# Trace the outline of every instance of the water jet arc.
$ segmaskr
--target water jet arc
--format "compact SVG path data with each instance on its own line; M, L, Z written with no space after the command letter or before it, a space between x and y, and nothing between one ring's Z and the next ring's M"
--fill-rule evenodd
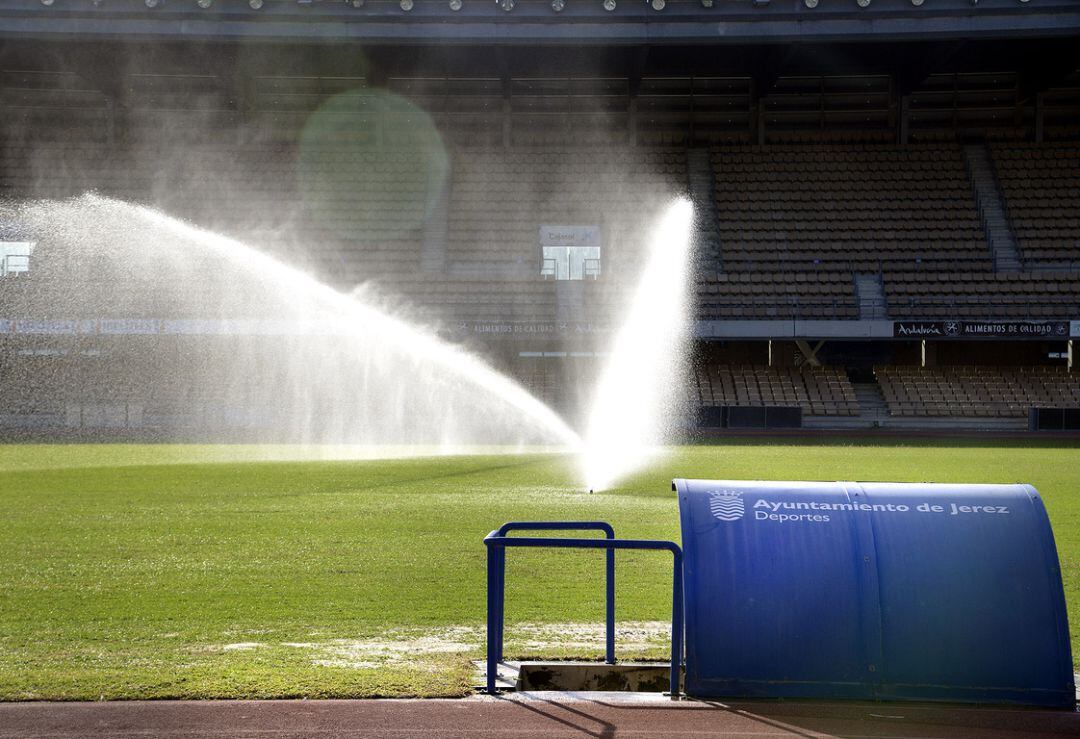
M605 490L654 459L661 445L670 440L677 424L682 396L680 389L688 351L690 319L688 305L688 289L693 208L686 198L678 198L668 207L651 234L642 272L595 389L581 452L581 467L586 490Z
M258 441L339 446L346 457L348 447L412 446L448 452L483 443L518 448L531 444L577 447L580 437L555 413L516 382L462 348L446 342L421 325L389 314L372 300L343 294L296 268L239 241L180 221L153 209L91 194L63 202L40 201L0 209L0 220L16 221L40 236L37 257L43 294L36 297L40 310L70 309L72 319L108 315L162 319L249 319L263 329L229 336L226 362L193 360L183 368L160 366L152 390L182 396L208 391L226 405L236 425Z

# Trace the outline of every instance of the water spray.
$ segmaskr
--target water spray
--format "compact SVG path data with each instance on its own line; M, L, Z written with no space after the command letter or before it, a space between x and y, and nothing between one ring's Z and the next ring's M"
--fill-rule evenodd
M681 395L679 388L687 354L689 318L687 308L692 208L685 198L672 202L651 233L641 273L591 398L584 440L542 401L474 355L437 337L425 327L389 313L366 294L345 295L294 267L237 240L199 228L152 209L90 194L67 201L43 201L0 209L2 219L18 221L43 236L35 256L46 268L39 299L52 308L67 306L76 318L126 311L129 317L155 316L181 324L248 317L285 328L229 333L228 354L222 361L198 360L184 370L167 366L158 384L197 395L209 387L244 425L243 439L317 445L333 457L400 456L400 449L416 449L415 453L462 453L477 445L496 444L512 449L535 443L578 452L584 490L602 491L648 463L671 437Z
M531 445L577 449L581 438L556 413L513 380L464 349L444 341L423 326L392 315L368 298L342 294L298 269L237 240L199 228L152 209L92 195L66 201L36 202L0 211L0 220L16 220L43 236L36 254L45 274L35 300L72 312L71 319L114 314L158 318L180 326L177 333L200 333L187 325L225 320L254 327L229 332L228 350L220 361L192 358L183 368L165 367L152 387L187 399L213 393L219 407L227 409L245 440L338 446L333 455L350 457L349 447L415 447L423 453L461 452L478 445L497 444L513 449Z
M668 207L650 236L641 276L624 314L625 319L616 336L594 392L581 453L582 474L588 492L608 489L618 480L645 466L671 438L679 412L681 377L687 361L690 323L688 307L692 206L686 198L678 198Z

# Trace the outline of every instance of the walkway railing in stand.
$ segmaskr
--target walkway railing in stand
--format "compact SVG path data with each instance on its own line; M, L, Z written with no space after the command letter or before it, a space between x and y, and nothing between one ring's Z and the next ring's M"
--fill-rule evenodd
M490 533L484 540L487 550L487 692L495 694L498 664L503 660L505 593L505 549L509 547L594 549L606 549L606 662L612 665L615 661L614 642L614 604L615 550L667 550L673 554L673 583L670 692L673 699L679 698L683 629L683 589L682 550L674 541L615 539L613 527L604 522L511 522ZM514 530L550 531L574 531L597 530L605 533L605 539L542 537L509 537L508 533Z

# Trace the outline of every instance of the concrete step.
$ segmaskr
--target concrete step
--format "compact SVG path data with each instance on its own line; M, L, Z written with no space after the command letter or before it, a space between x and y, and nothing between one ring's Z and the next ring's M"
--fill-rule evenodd
M996 270L1019 268L1021 263L1014 234L1007 219L998 181L993 166L993 161L985 144L972 144L964 147L965 160L968 166L969 178L979 206L980 216L988 246L993 256Z
M1027 430L1027 418L991 418L969 417L920 417L906 416L902 417L890 416L885 425L891 428L904 428L924 430L945 429L953 430L1018 431Z
M643 691L661 693L669 688L670 662L622 662L615 664L561 661L554 662L506 661L497 665L496 687L502 690L533 691L542 690L575 691ZM476 669L473 678L474 687L482 689L486 686L486 661L477 660L473 662Z
M860 409L860 419L873 424L880 424L883 420L888 418L888 408L879 385L874 381L873 383L853 383L853 390Z
M854 278L856 297L859 308L859 315L861 319L882 319L887 318L887 302L882 285L877 275L871 274L856 274Z
M874 427L874 420L863 418L859 416L803 416L803 429L828 429L845 430L866 429Z
M901 429L909 429L913 431L931 430L952 431L1024 431L1027 427L1027 419L1015 418L926 417L902 417L886 415L872 418L862 417L804 416L802 428L828 430L854 430L874 428Z

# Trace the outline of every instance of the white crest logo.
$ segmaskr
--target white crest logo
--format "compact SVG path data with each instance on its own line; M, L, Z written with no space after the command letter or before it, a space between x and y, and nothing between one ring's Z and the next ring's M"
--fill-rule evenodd
M728 522L740 520L744 514L744 503L740 492L725 490L710 493L710 509L713 516L719 520Z

